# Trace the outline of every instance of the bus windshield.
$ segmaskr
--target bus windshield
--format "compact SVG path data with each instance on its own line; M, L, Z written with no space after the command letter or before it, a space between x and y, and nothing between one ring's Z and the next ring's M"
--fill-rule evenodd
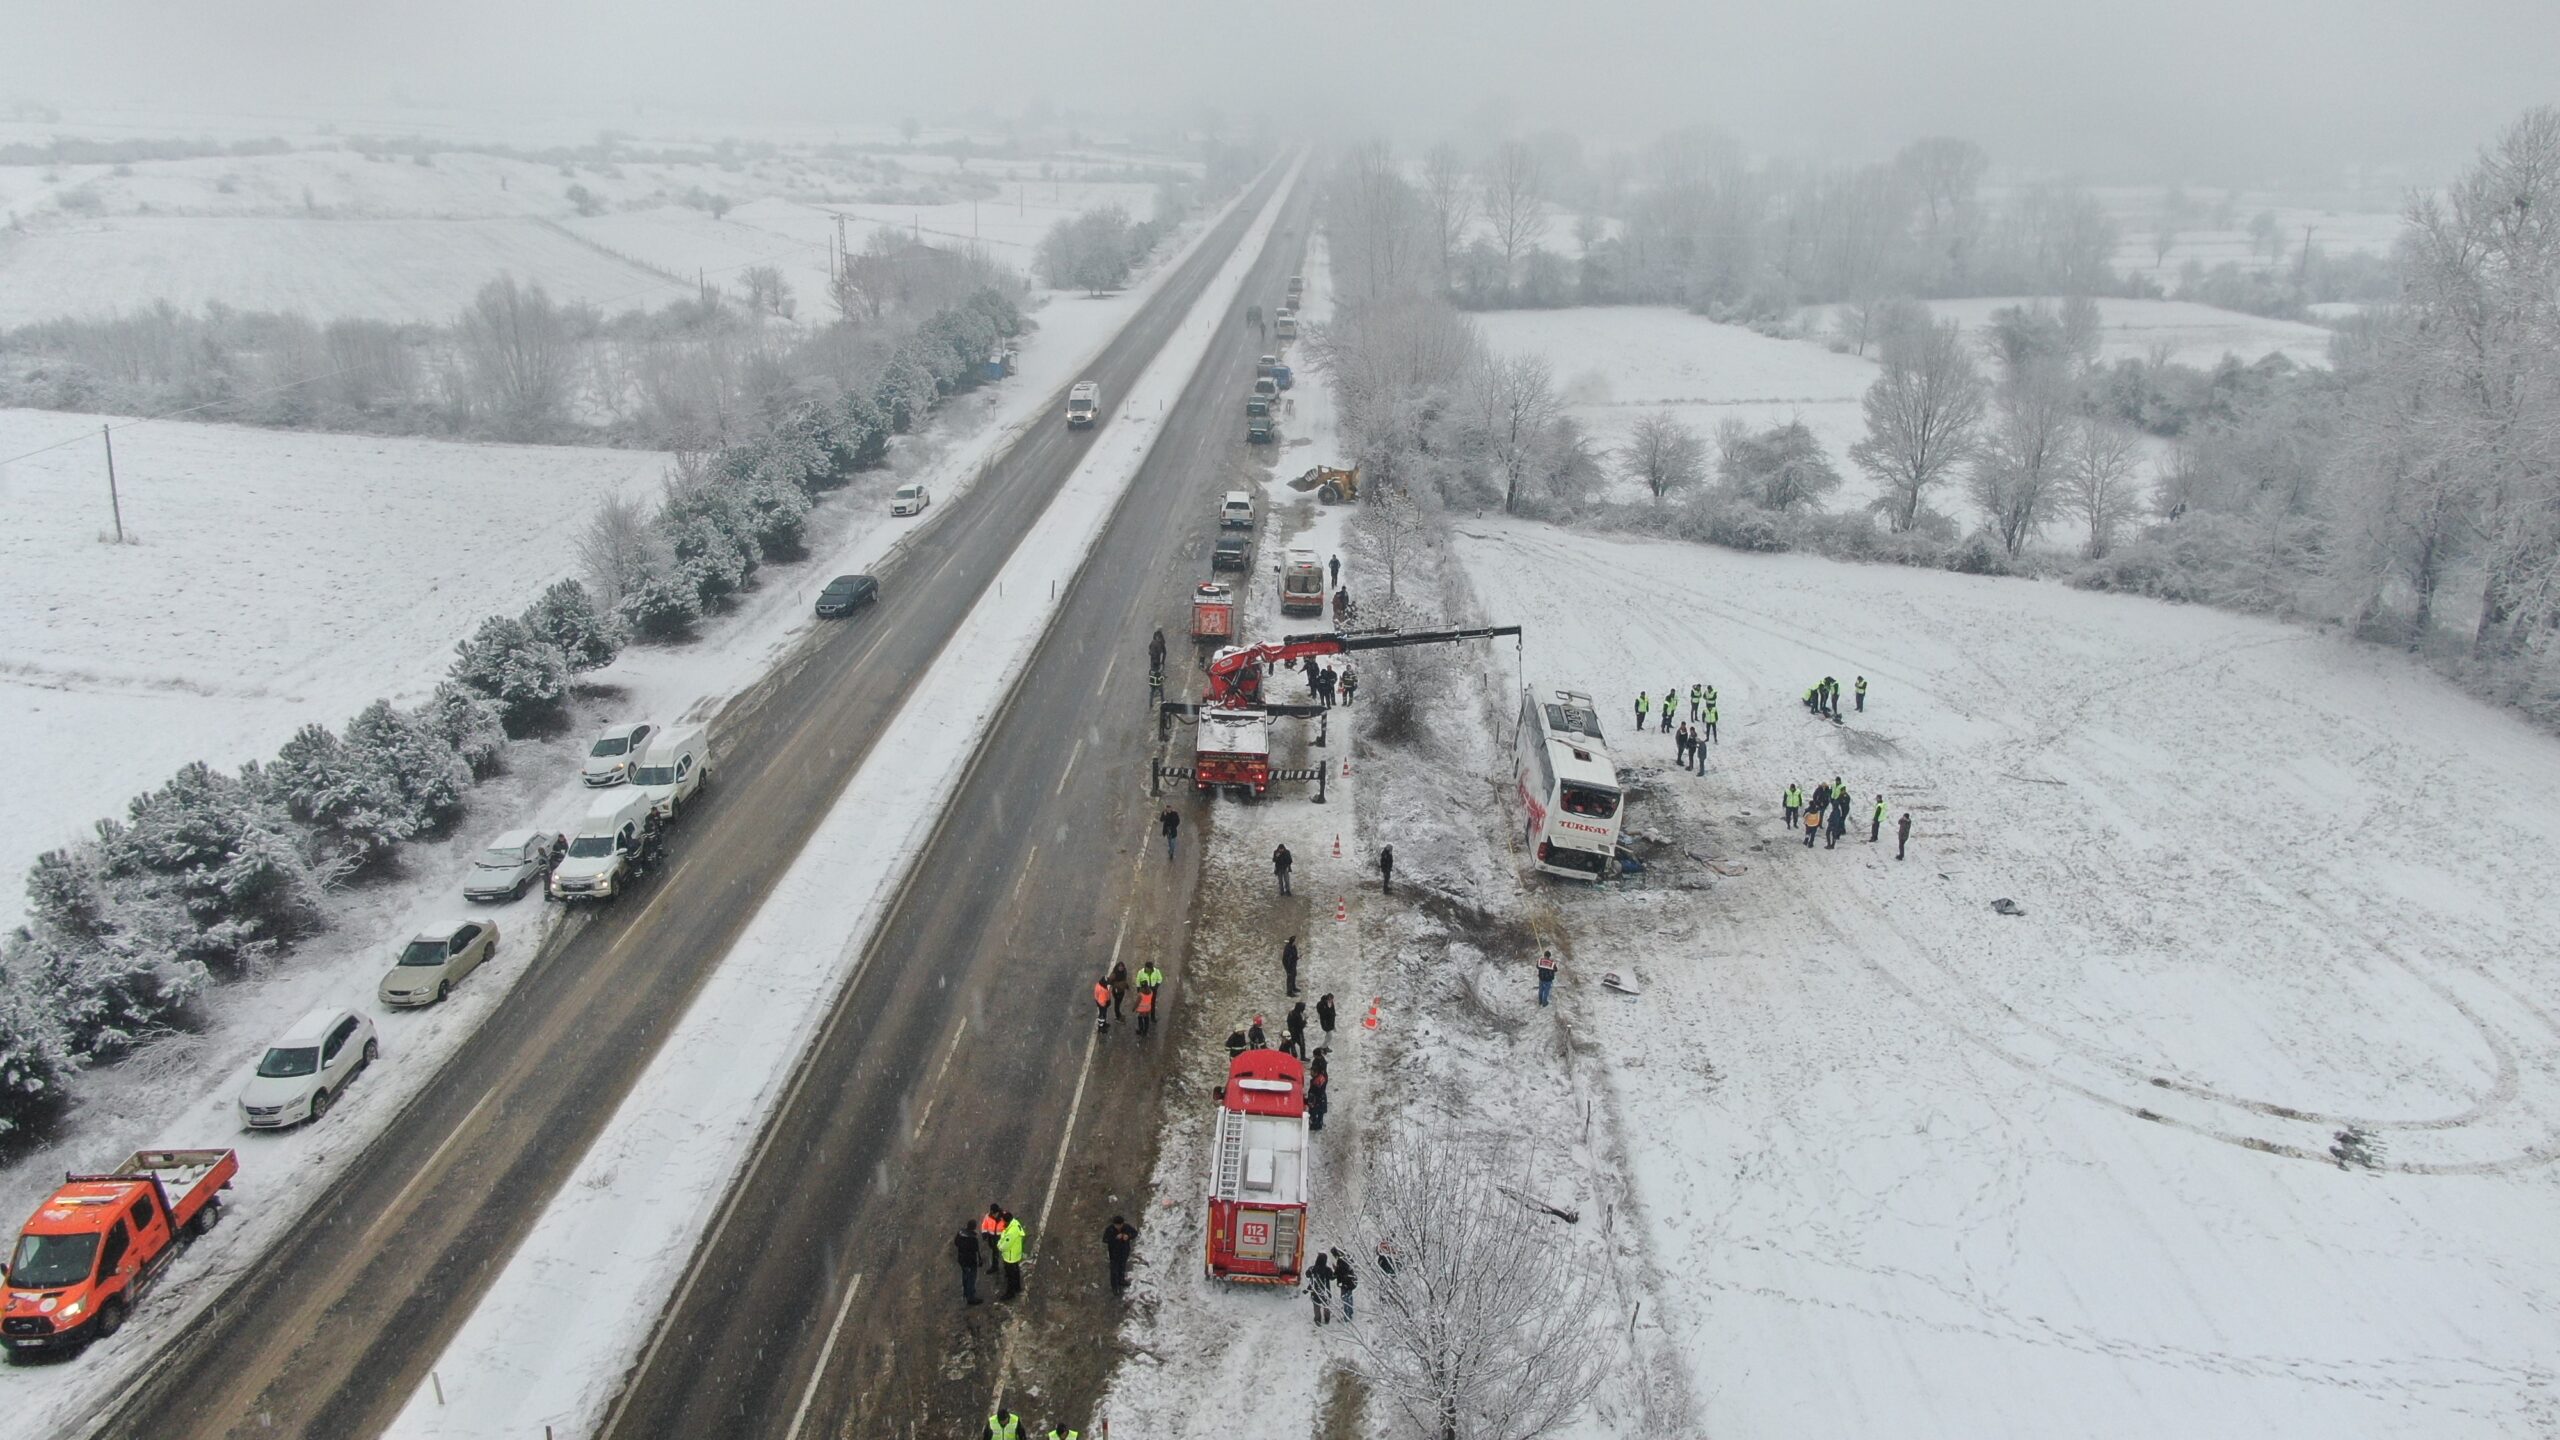
M1619 793L1604 788L1572 783L1562 785L1559 804L1566 812L1592 818L1608 818L1616 814L1620 801Z

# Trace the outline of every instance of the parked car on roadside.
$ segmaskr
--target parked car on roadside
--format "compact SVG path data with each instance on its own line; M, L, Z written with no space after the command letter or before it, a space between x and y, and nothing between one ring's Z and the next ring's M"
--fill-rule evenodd
M444 999L452 986L497 953L498 931L493 922L467 921L418 933L405 946L378 988L378 998L386 1005L405 1008L434 1004Z
M629 722L608 726L600 732L591 747L582 769L583 781L591 787L607 787L623 783L657 727L649 722Z
M475 858L473 868L464 884L464 895L467 900L498 902L519 899L548 873L558 840L553 834L528 830L512 830L497 837Z
M673 820L679 808L709 782L707 730L701 724L679 724L664 729L632 773L632 787L649 801L654 813L663 820Z
M1213 546L1211 560L1212 570L1244 570L1249 560L1251 541L1246 535L1222 535Z
M306 1014L270 1046L236 1100L244 1126L254 1129L281 1128L322 1118L358 1072L380 1056L373 1021L359 1012L326 1006Z
M878 583L873 577L866 575L838 576L823 589L816 603L816 615L826 618L841 617L878 599Z
M927 486L920 484L908 484L898 488L893 494L890 510L893 517L916 515L929 506L932 500Z

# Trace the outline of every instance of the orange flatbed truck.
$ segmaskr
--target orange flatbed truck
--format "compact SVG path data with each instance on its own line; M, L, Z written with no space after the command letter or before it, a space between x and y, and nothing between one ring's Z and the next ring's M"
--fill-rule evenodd
M189 1239L210 1230L219 1219L221 1191L229 1187L237 1172L237 1153L227 1149L140 1150L110 1173L67 1175L65 1183L35 1211L13 1247L5 1273L5 1304L0 1306L0 1340L13 1360L23 1353L80 1348L114 1334Z

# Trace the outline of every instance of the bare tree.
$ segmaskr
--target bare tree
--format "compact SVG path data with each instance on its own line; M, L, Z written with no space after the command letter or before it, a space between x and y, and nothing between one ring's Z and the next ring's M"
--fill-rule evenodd
M1517 513L1523 480L1561 406L1553 390L1551 368L1541 356L1525 355L1496 359L1478 368L1471 388L1489 456L1500 477L1504 513Z
M2050 518L2059 500L2065 450L2073 423L2075 395L2064 360L2048 354L2025 363L2000 387L1997 420L1977 453L1970 477L1975 499L1988 516L2007 553L2014 556Z
M1482 178L1483 200L1495 244L1503 259L1506 285L1514 278L1520 258L1539 243L1548 222L1545 168L1538 150L1522 141L1504 141L1496 147Z
M1884 487L1876 506L1897 533L1912 530L1927 494L1973 453L1976 431L1986 407L1985 389L1955 321L1924 325L1887 336L1881 351L1882 374L1863 397L1867 434L1851 448L1851 460Z
M631 592L672 564L664 542L649 523L649 514L639 501L626 495L608 498L599 508L577 541L578 555L599 608L610 613Z
M1369 536L1371 548L1386 570L1388 602L1396 602L1401 571L1424 540L1427 520L1418 501L1405 485L1393 483L1366 491L1359 517Z
M1454 146L1444 143L1434 146L1425 156L1422 173L1424 198L1433 214L1442 283L1446 286L1457 250L1461 245L1474 212L1475 197L1462 155Z
M2073 424L2066 439L2061 466L2061 508L2082 522L2088 531L2084 552L2089 559L2103 558L2113 550L2117 533L2139 513L2138 470L2142 452L2138 435L2126 427L2083 419Z
M511 275L484 284L458 325L461 353L477 399L508 438L538 439L556 424L565 408L578 358L568 314L552 302L539 283L520 286Z
M1573 1255L1567 1238L1539 1231L1545 1220L1500 1193L1490 1176L1516 1170L1500 1151L1423 1138L1392 1143L1372 1165L1361 1209L1361 1231L1394 1258L1392 1272L1380 1265L1363 1286L1370 1321L1355 1329L1360 1375L1389 1406L1404 1433L1427 1440L1527 1440L1558 1428L1581 1409L1600 1382L1607 1351L1595 1314L1599 1291L1589 1262Z
M781 270L776 266L760 265L746 268L740 275L741 285L751 309L760 313L768 313L781 318L789 318L796 312L796 302Z
M1706 471L1705 446L1698 435L1666 411L1640 417L1630 429L1628 442L1617 451L1622 469L1643 483L1657 503L1702 481Z
M2192 215L2192 203L2181 186L2172 185L2163 195L2153 218L2151 242L2155 258L2155 267L2165 265L2165 256L2178 244L2183 227Z
M2249 229L2254 253L2264 257L2270 266L2281 259L2284 243L2284 232L2273 210L2262 210L2252 218Z
M1737 420L1718 430L1719 478L1729 491L1756 507L1778 512L1819 509L1821 497L1838 488L1842 479L1818 440L1800 418L1794 418L1754 436Z

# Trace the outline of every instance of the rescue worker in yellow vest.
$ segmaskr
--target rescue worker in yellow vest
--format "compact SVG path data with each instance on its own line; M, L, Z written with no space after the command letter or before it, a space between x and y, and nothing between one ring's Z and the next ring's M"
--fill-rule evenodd
M1803 793L1800 785L1792 783L1785 790L1782 799L1785 815L1785 822L1791 831L1796 825L1803 806Z
M1650 708L1648 694L1641 691L1634 702L1635 720L1635 730L1640 733L1646 729L1647 715Z
M1711 700L1704 705L1703 736L1704 740L1710 743L1719 743L1717 732L1719 714L1717 705Z
M1079 1432L1072 1428L1062 1429L1054 1425L1047 1431L1047 1440L1079 1440Z
M1021 1440L1021 1420L1018 1414L999 1407L988 1419L983 1440Z
M1006 1288L1002 1298L1009 1301L1018 1297L1022 1287L1022 1263L1025 1251L1026 1233L1018 1218L1007 1215L1005 1227L998 1237L998 1254L1003 1268Z
M1884 797L1879 793L1876 798L1871 820L1870 844L1880 840L1881 828L1887 812L1887 805Z
M1711 684L1704 686L1704 701L1706 705L1711 707L1717 704L1718 698L1716 687Z
M1693 684L1689 691L1689 719L1694 722L1700 718L1703 698L1703 685Z
M1855 698L1855 707L1858 712L1864 712L1868 683L1864 675L1858 675L1855 680L1854 686Z

